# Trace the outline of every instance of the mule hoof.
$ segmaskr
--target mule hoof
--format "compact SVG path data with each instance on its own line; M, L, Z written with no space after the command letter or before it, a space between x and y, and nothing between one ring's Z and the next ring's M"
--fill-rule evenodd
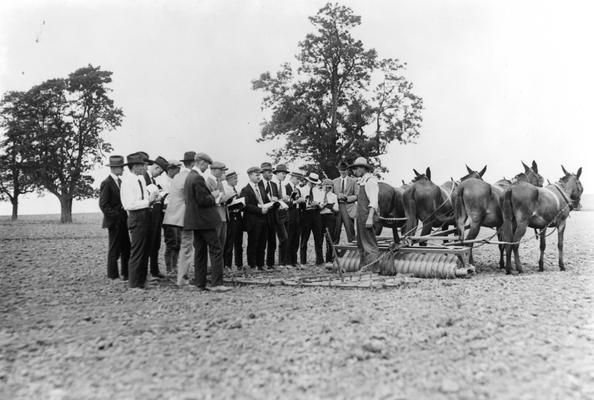
M510 275L513 273L511 271L507 271L506 269L506 275Z

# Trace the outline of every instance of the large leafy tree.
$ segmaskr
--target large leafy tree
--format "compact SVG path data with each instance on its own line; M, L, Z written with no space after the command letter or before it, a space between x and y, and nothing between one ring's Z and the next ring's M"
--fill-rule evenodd
M112 81L110 72L91 65L79 69L63 79L52 79L34 87L25 93L23 100L27 108L27 116L22 123L28 133L32 154L31 161L33 178L37 185L53 194L59 199L61 206L61 223L72 223L72 200L93 197L96 193L92 186L94 179L89 173L95 165L101 162L104 152L110 152L113 148L100 135L105 131L109 131L121 125L123 113L109 96L110 90L107 85Z
M286 63L274 74L267 72L252 82L253 89L264 92L262 108L270 112L270 116L264 121L259 141L279 140L282 146L270 154L276 162L302 160L311 167L320 166L322 172L331 177L337 175L336 165L342 160L351 160L359 156L367 157L382 171L380 156L386 153L388 144L396 140L401 143L408 143L420 134L422 99L414 93L412 85L402 74L405 64L394 58L379 59L375 49L366 49L361 41L352 36L352 30L361 24L361 17L354 14L350 8L341 5L328 3L314 16L309 18L316 30L298 44L299 49L296 66Z
M31 150L30 141L23 123L26 118L26 109L22 102L25 92L12 91L5 94L0 101L0 126L3 130L3 134L0 140L0 200L7 200L11 202L12 208L12 221L16 220L18 216L19 196L35 190L30 160L31 156Z

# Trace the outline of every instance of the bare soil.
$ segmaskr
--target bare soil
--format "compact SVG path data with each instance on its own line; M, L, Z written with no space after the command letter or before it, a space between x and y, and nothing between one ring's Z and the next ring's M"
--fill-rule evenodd
M427 280L400 289L362 290L253 286L236 288L229 294L215 294L162 284L145 291L129 291L123 281L108 281L105 266L107 235L101 228L99 215L75 215L76 224L59 225L56 216L24 217L17 223L0 219L0 266L3 277L0 283L0 397L8 399L159 399L262 398L487 399L594 399L594 211L573 213L568 223L565 244L566 273L557 268L556 234L549 237L545 272L537 272L538 242L532 239L521 245L525 274L508 276L498 269L498 250L493 246L482 246L475 251L478 276L461 280Z

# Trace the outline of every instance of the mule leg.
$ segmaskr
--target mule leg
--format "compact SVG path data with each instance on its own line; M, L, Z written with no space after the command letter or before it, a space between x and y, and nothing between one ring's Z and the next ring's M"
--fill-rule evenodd
M565 221L561 221L557 227L558 231L558 251L559 263L559 267L561 271L565 271L565 267L563 259L563 248L564 232L566 225Z
M498 246L500 255L499 266L500 269L503 269L505 266L504 255L505 245L499 244ZM498 229L497 234L498 239L500 242L504 241L503 236L503 234L501 229L502 228Z
M425 221L423 224L421 232L421 236L425 236L430 234L432 229L433 223L433 221L431 220L429 221ZM424 240L419 243L420 246L427 246L427 240Z
M544 254L546 246L546 232L547 228L546 227L540 230L540 251L539 266L539 270L540 272L544 271Z
M476 222L472 219L470 222L470 227L466 240L471 240L476 238L477 237L480 230L480 223ZM473 250L473 244L469 244L470 250L469 259L469 263L473 265L474 265Z
M398 229L396 225L393 225L392 227L394 243L399 244L400 242L400 238L398 233Z
M523 237L526 232L527 228L527 222L519 222L513 236L513 242L519 242ZM511 245L513 250L515 262L518 273L522 273L523 271L519 255L519 243ZM507 271L508 274L512 271Z

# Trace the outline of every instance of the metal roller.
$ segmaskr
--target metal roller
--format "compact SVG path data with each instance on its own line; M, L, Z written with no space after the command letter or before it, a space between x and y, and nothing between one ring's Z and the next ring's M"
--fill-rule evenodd
M465 275L461 270L463 266L461 262L457 256L450 254L435 254L413 253L396 253L394 257L394 269L396 273L407 274L411 274L416 277L425 278L453 278Z

